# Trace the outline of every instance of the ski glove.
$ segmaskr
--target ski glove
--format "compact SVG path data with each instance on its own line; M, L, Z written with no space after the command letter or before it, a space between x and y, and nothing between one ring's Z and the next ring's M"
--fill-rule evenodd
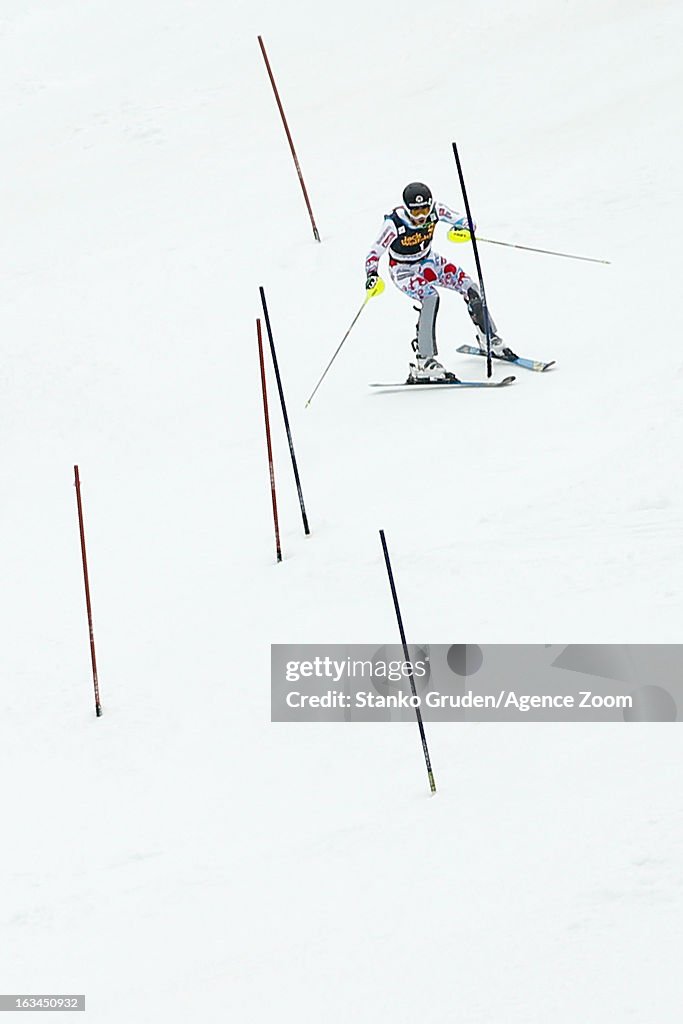
M471 239L471 235L467 221L460 222L449 229L447 236L450 241L456 243L469 242ZM474 224L475 232L476 230L476 224Z
M366 291L370 291L375 288L377 284L379 279L377 274L368 274L365 285Z

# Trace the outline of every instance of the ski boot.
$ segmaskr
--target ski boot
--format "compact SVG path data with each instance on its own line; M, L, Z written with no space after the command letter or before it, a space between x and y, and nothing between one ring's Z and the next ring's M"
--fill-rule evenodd
M518 358L516 353L504 344L503 339L493 332L491 335L491 352L492 356L510 361L513 361ZM486 356L487 350L486 337L484 331L476 330L476 342L481 352Z
M485 315L481 297L476 287L469 287L466 300L468 312L476 328L476 339L478 347L483 354L487 353ZM499 337L495 324L489 312L488 317L491 342L491 354L496 357L510 361L518 358L516 354L504 344L503 339Z
M416 363L409 363L409 373L406 383L410 384L429 383L438 383L444 381L450 381L457 382L458 378L454 374L447 370L432 356L422 357L416 353Z

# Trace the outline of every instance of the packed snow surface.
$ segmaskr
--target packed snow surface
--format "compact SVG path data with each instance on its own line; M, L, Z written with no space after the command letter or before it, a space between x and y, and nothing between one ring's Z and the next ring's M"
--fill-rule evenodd
M0 992L84 993L95 1024L254 1021L510 1024L674 1024L681 1010L681 752L676 725L438 725L428 734L439 792L431 799L413 725L274 725L269 722L269 645L273 642L395 643L397 632L377 530L386 530L409 639L435 643L673 643L682 639L683 357L679 325L681 202L682 1L588 0L474 4L347 1L342 5L204 0L0 0L0 111L3 141L0 252L0 388L2 641L0 707L2 794ZM364 298L364 255L408 180L426 180L444 203L463 209L451 144L458 142L473 212L484 237L612 260L609 267L481 244L487 296L502 335L519 354L558 361L547 375L519 371L510 389L376 394L368 382L404 379L416 314L393 287L369 303L309 409L303 404ZM304 539L272 375L271 402L284 563L275 565L255 329L261 284L267 294L313 535ZM80 465L104 716L94 717L72 466ZM461 376L483 377L484 361L455 353L473 334L462 299L444 293L439 318L439 357ZM323 239L315 242L257 42L260 32L269 50ZM440 227L435 246L474 273L472 247L451 245Z

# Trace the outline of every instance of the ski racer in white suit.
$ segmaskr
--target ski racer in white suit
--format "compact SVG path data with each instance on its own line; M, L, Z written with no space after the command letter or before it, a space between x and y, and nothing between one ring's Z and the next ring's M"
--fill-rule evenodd
M421 303L416 339L411 343L417 359L410 366L408 381L457 379L438 362L435 329L439 300L437 286L456 291L464 297L469 314L475 326L477 343L482 351L486 352L486 337L484 315L479 288L465 271L432 250L432 240L437 223L443 221L456 228L468 228L467 218L433 199L431 191L423 182L412 182L403 190L403 204L385 216L384 227L365 260L366 289L371 290L377 284L379 259L387 250L389 254L389 271L393 284L411 298ZM492 353L515 359L514 353L503 345L489 311Z

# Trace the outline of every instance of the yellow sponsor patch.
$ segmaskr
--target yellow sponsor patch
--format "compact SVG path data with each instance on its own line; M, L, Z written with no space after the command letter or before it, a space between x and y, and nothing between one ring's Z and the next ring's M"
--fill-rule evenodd
M423 244L431 240L435 229L435 224L431 223L422 230L410 235L401 236L401 243L402 247L410 247L410 246Z

